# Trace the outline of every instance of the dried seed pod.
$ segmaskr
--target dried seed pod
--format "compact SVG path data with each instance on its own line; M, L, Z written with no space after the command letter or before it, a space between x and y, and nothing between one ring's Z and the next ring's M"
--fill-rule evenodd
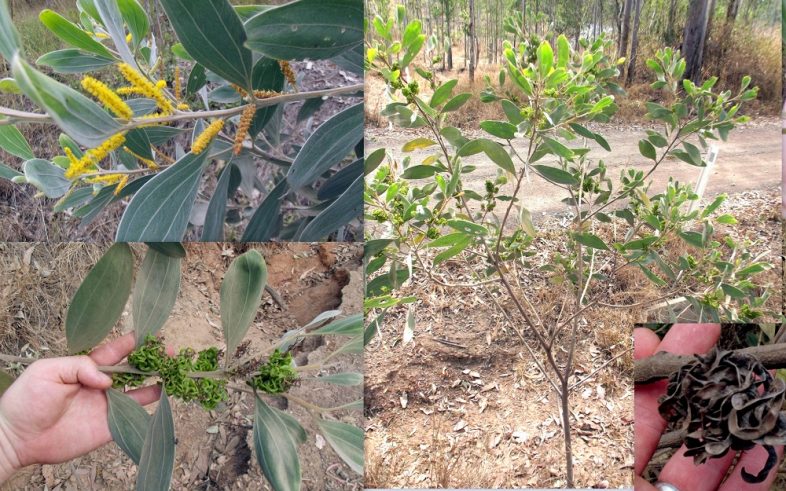
M786 382L773 377L754 356L714 349L705 356L696 355L696 360L682 367L670 377L666 393L660 400L659 411L672 428L685 431L686 456L693 456L695 464L701 464L709 458L721 457L729 451L742 451L751 449L756 445L763 445L769 456L764 468L755 476L742 469L741 475L746 482L763 482L778 459L773 446L786 444L786 413L781 411L786 393Z

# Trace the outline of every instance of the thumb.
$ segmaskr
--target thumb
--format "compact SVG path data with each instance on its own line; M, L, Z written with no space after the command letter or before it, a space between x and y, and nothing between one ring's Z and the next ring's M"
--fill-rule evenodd
M108 389L112 384L111 378L107 375L99 371L97 366L93 360L87 356L72 357L64 358L58 368L58 374L63 384L80 384L92 389Z

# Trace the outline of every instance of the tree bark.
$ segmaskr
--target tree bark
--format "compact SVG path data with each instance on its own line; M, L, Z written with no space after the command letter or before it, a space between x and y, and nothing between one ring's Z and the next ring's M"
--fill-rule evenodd
M702 60L707 60L709 56L708 54L708 50L710 43L709 41L712 36L712 28L715 9L716 4L716 0L710 0L708 10L708 14L706 31L704 47L703 46Z
M689 5L688 16L683 37L683 48L682 53L686 60L686 69L684 74L684 78L692 80L694 83L698 83L701 77L701 70L703 59L704 44L706 40L706 30L708 19L708 0L691 0Z
M675 37L674 26L676 12L677 0L671 0L668 16L667 29L665 37L665 41L667 45L673 45L675 41L676 35Z
M631 11L633 0L624 0L620 30L620 35L618 45L618 58L626 57L630 28L630 23Z
M474 82L474 76L477 60L476 55L477 49L475 39L475 4L474 0L468 0L469 4L469 39L470 57L469 64L469 82L472 86Z
M446 29L447 55L447 67L449 71L453 69L452 37L451 24L451 19L450 0L443 0L445 7Z
M640 17L642 7L644 0L633 0L635 3L635 12L634 23L631 42L630 56L630 60L628 64L626 83L629 85L633 82L637 58L638 37L639 33Z

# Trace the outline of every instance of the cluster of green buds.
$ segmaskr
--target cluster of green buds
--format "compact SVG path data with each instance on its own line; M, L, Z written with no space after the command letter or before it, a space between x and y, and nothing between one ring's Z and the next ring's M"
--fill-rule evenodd
M261 365L258 371L247 384L253 388L269 394L279 394L287 391L297 379L298 375L292 364L292 358L291 353L281 353L277 348L270 356L266 364Z
M113 375L113 386L118 387L135 387L140 385L150 376L158 376L161 380L166 392L187 402L197 401L207 410L213 409L222 401L227 400L226 380L206 377L194 377L194 372L211 372L219 369L218 359L219 351L216 347L208 348L197 353L191 348L182 349L176 357L167 356L162 341L153 336L147 336L143 345L128 355L128 361L130 366L146 374L118 373Z

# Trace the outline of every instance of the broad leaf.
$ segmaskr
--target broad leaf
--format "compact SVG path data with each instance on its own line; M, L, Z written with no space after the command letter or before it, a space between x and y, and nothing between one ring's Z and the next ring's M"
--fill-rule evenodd
M122 217L116 235L116 240L120 242L179 242L184 236L208 152L207 150L197 155L188 153L177 162L145 183L132 199Z
M169 489L174 465L175 453L175 438L173 417L166 391L162 389L158 407L148 426L141 454L136 484L136 491L164 491Z
M325 438L331 446L341 458L352 470L359 474L363 475L364 449L364 434L363 430L355 426L338 422L321 419L318 422L319 427Z
M95 3L95 7L99 14L103 24L112 39L116 50L123 61L133 67L137 67L136 60L129 47L126 41L125 21L123 17L118 4L118 0L101 0Z
M533 165L534 168L546 179L554 183L574 186L580 184L577 178L571 174L561 169L543 165Z
M451 97L453 89L454 89L458 82L455 78L444 83L436 89L429 102L429 106L436 109L439 106L446 102Z
M50 67L54 71L60 73L81 73L93 71L107 66L116 63L116 60L109 58L81 51L77 49L66 49L47 53L37 59L36 64Z
M354 372L345 372L322 376L311 379L336 385L345 386L355 386L363 384L363 374Z
M482 151L497 165L506 171L515 174L515 168L511 158L505 149L498 143L488 139L482 138L466 142L459 150L457 155L464 156L472 155Z
M334 321L314 331L314 334L326 335L327 334L338 335L355 336L359 334L363 331L363 314L357 314L338 320Z
M229 162L223 170L219 178L213 195L210 200L205 218L204 228L201 237L201 241L214 242L222 242L224 239L224 226L226 211L226 205L228 197L230 183L233 179L240 180L240 171L235 165Z
M53 120L66 133L79 143L87 147L96 147L120 130L120 124L98 105L77 91L39 72L17 56L12 63L14 77L22 91L37 104L43 107Z
M70 353L76 353L92 348L102 341L120 318L130 293L133 274L133 256L128 243L115 243L107 251L86 276L70 303L65 322L67 343Z
M604 242L601 238L591 233L577 233L572 236L579 243L591 248L603 250L609 250L608 246Z
M11 181L13 178L24 175L16 170L4 164L0 163L0 178L5 179Z
M162 5L182 45L197 62L227 80L248 89L251 85L252 65L251 51L243 45L246 43L246 32L239 18L228 1L224 0L161 0Z
M138 46L142 40L147 34L149 30L149 20L145 11L137 0L116 0L120 13L133 37L134 46Z
M296 441L287 423L281 418L280 413L269 406L257 396L253 431L254 449L259 465L274 491L299 491L301 484L301 471Z
M0 126L0 148L11 154L26 160L35 158L32 150L26 139L16 127L12 125L6 125L4 126Z
M321 200L327 200L337 198L351 186L354 181L363 175L363 166L364 164L362 159L358 159L340 170L327 179L320 187L317 193L317 198Z
M25 162L23 168L25 177L28 183L34 186L45 194L49 198L58 198L64 195L70 188L71 182L64 177L64 169L45 160L41 159L33 159Z
M235 350L242 340L255 316L261 302L261 298L267 279L267 271L265 262L261 254L257 251L252 249L236 258L231 264L222 282L220 293L220 306L221 318L225 341L227 346L227 358L234 356Z
M146 254L133 289L132 302L132 314L137 347L143 345L146 335L154 335L164 325L170 314L177 298L180 289L181 273L181 259L159 252L151 247Z
M139 464L147 430L151 417L140 404L123 392L113 389L106 390L108 406L108 424L113 440L135 464Z
M287 60L296 59L322 59L331 58L354 48L363 42L363 21L364 9L362 0L300 0L263 11L246 22L245 27L248 37L247 46L272 58Z
M361 216L363 212L363 193L364 181L361 175L347 188L345 192L318 215L304 228L299 238L302 242L316 241L326 237L347 224L354 219Z
M287 180L282 180L272 189L259 206L252 216L244 232L242 239L243 242L263 242L267 241L273 237L280 226L281 217L280 214L281 199L286 193L287 187Z
M53 33L63 41L69 45L101 56L105 58L112 58L112 55L104 45L94 39L88 34L58 13L48 9L46 9L40 12L39 17L40 21Z
M186 257L186 251L182 244L177 242L147 242L146 245L150 248L155 250L160 253L173 258L182 258Z
M15 54L21 49L21 44L18 32L13 24L6 0L0 0L0 54L9 62L13 59Z
M333 116L322 124L306 141L289 170L287 177L288 182L294 190L310 184L320 177L323 173L342 160L353 150L355 146L363 137L363 103L361 102L350 107Z

